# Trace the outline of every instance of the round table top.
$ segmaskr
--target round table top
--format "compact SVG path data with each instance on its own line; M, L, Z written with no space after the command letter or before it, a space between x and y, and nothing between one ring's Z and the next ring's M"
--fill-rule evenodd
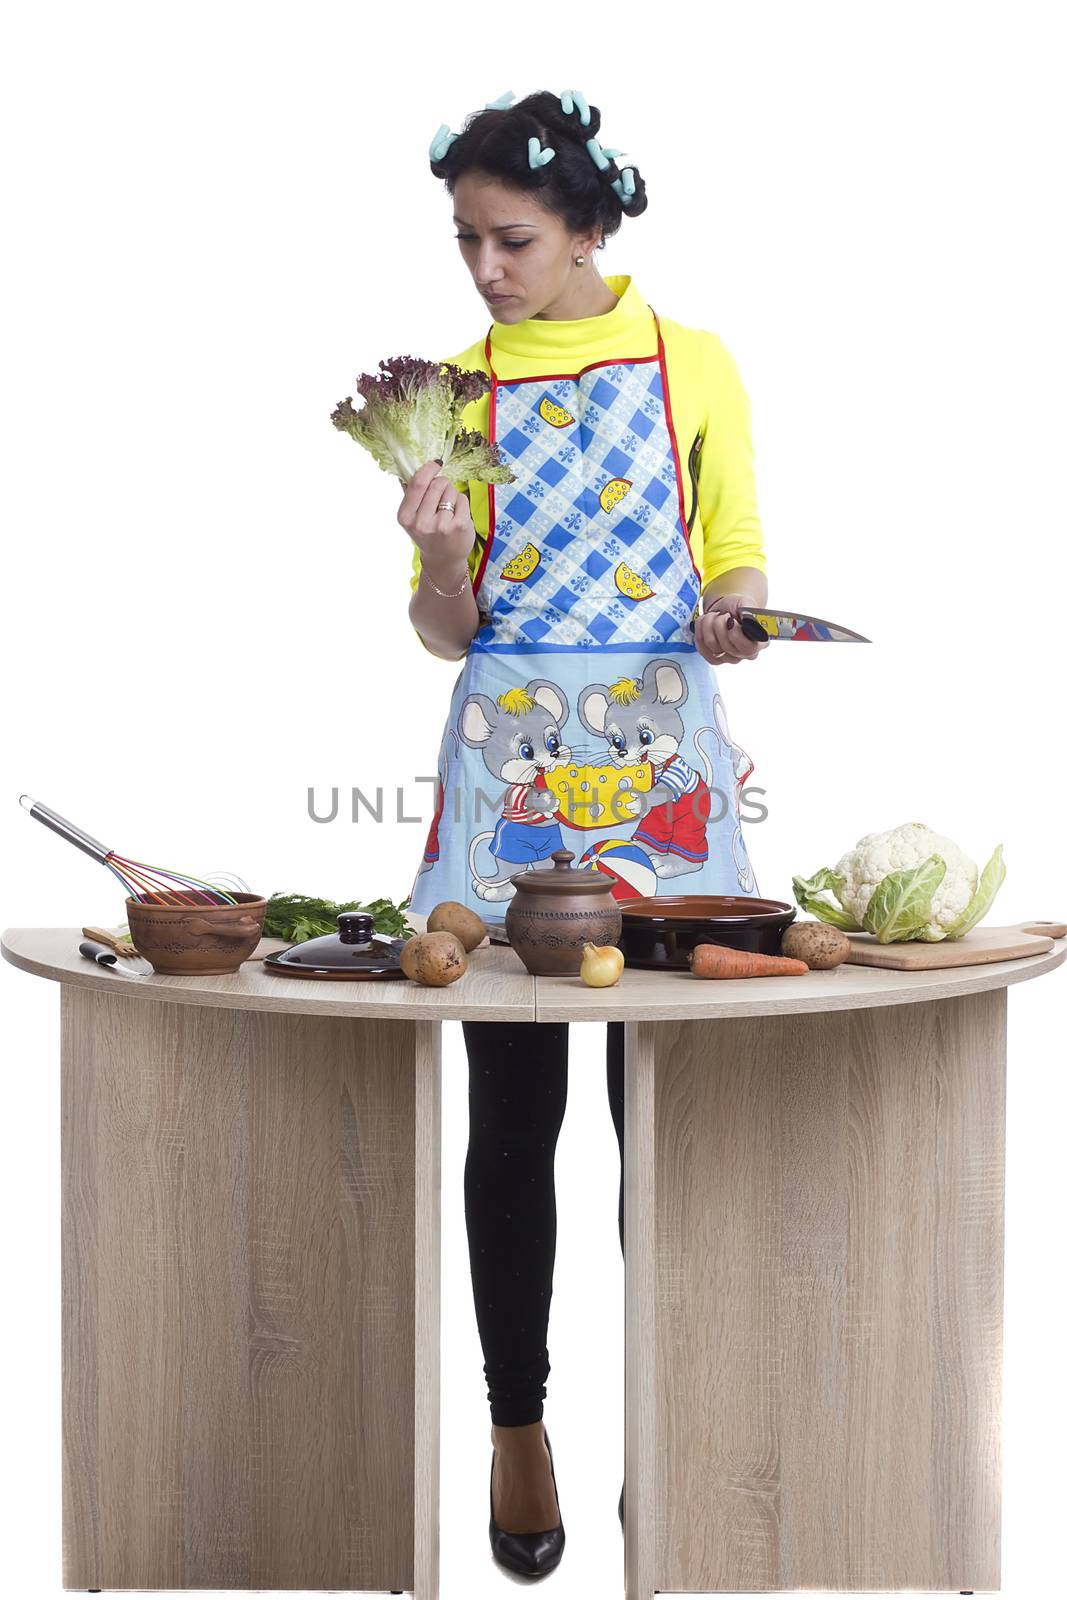
M898 1005L975 993L1026 981L1061 965L1067 955L1067 936L1055 939L1050 949L1038 955L968 966L910 972L850 964L798 976L717 980L697 979L688 971L664 972L626 967L616 986L592 989L578 977L532 977L511 947L485 942L468 956L468 969L461 978L444 988L429 988L408 980L320 980L273 975L254 956L234 974L213 977L127 976L80 956L81 929L11 928L3 933L0 949L6 961L33 974L78 987L117 990L152 1001L256 1011L426 1020L625 1021L742 1017ZM282 941L264 941L256 956L285 947Z

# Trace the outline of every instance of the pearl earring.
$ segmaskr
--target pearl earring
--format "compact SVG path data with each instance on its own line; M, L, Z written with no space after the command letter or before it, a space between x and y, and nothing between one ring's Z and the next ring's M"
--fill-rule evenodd
M579 256L576 260L575 264L578 266L584 265L585 260L584 256Z

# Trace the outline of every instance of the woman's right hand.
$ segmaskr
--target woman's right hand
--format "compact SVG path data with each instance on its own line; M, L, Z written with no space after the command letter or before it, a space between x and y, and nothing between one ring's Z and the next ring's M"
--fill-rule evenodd
M468 497L447 478L438 473L439 461L433 460L420 467L405 487L397 519L419 549L421 563L431 577L455 575L465 568L476 537ZM455 511L439 510L442 501L452 501Z

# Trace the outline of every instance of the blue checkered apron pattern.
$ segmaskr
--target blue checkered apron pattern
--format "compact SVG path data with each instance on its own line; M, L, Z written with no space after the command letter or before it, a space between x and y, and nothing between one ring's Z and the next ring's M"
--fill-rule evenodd
M514 473L513 483L489 486L490 529L474 585L482 620L456 680L440 748L433 822L410 894L410 910L425 914L444 899L469 905L489 923L502 921L516 872L551 867L553 850L570 849L579 863L609 874L616 899L660 893L759 895L740 824L740 793L753 763L730 736L714 667L697 652L692 634L701 589L685 526L680 457L673 431L663 342L656 316L657 356L595 363L576 372L501 381L492 366L491 337L485 341L490 376L489 433ZM643 815L595 822L595 810L558 805L546 778L573 772L575 788L596 782L596 769L635 762L650 761L656 788Z

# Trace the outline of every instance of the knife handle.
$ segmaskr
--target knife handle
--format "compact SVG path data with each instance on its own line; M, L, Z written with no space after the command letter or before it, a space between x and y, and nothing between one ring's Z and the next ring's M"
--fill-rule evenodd
M740 625L746 637L751 640L758 642L768 641L769 637L768 633L755 617L747 612L743 608L739 610Z
M79 948L80 954L101 965L108 966L114 966L117 961L117 956L113 951L96 941L88 939L80 941Z

